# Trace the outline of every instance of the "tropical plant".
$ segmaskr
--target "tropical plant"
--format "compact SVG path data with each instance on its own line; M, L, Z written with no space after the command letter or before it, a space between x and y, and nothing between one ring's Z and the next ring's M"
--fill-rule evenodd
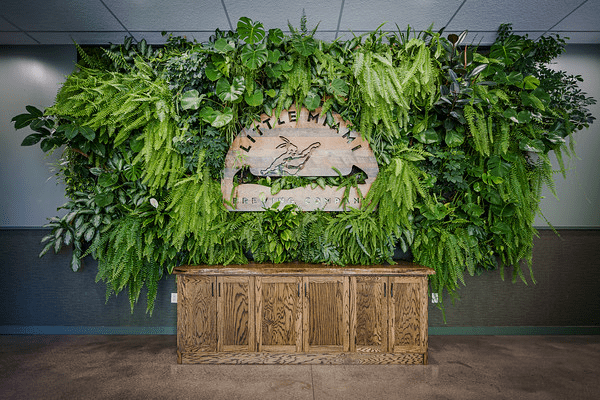
M82 257L89 254L98 260L98 279L107 283L107 296L128 289L132 309L145 285L148 289L147 311L152 312L158 280L180 264L218 264L299 261L340 265L392 263L396 246L412 253L414 261L437 270L430 280L431 292L455 294L466 273L475 274L491 269L512 267L512 276L526 281L522 266L532 267L533 226L544 184L553 189L549 152L554 152L560 161L574 150L566 144L572 133L589 125L594 119L587 107L596 102L577 87L582 78L549 68L546 64L564 51L565 40L557 36L545 36L536 41L512 33L510 25L501 25L496 42L489 49L465 44L467 33L445 36L430 29L417 35L410 29L389 34L379 29L346 41L325 42L314 38L317 26L309 30L305 16L286 36L281 29L266 30L262 23L243 17L233 32L217 31L206 44L171 35L161 50L130 39L106 49L78 48L80 67L66 79L53 105L42 111L29 105L25 113L14 117L15 128L31 128L22 145L39 145L44 152L63 149L59 172L70 200L63 207L67 214L50 219L42 253L73 245L72 269L79 270ZM266 186L272 195L298 187L336 187L346 200L351 188L363 199L360 207L332 213L300 211L296 206L275 204L261 212L227 212L220 188L225 156L235 136L260 118L261 113L276 115L293 106L319 111L333 129L335 112L370 143L380 171L368 194L360 192L364 172L327 177L253 177L241 155L237 161L242 167L233 184L252 183Z

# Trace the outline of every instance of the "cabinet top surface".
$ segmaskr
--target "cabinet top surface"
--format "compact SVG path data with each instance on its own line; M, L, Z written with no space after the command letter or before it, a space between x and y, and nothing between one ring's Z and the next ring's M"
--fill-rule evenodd
M435 274L433 269L409 262L400 261L395 265L351 265L343 267L335 266L328 266L320 264L295 263L273 264L257 264L253 263L241 265L199 265L195 266L185 265L174 269L173 273L183 275L296 275L325 276L342 275L346 276L357 275L388 275L411 276L425 276Z

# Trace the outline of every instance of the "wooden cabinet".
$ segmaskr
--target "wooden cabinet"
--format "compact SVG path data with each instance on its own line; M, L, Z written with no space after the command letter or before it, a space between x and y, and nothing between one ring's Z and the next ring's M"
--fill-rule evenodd
M323 363L340 364L363 363L379 364L390 363L421 364L427 362L427 277L434 270L409 263L392 266L382 266L331 268L318 265L291 263L287 264L256 264L229 266L184 266L174 270L178 277L178 302L177 343L178 363L279 364L300 364Z

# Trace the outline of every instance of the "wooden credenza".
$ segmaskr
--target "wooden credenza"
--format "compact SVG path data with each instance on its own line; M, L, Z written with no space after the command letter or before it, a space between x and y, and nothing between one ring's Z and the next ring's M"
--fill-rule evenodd
M427 364L428 338L427 291L427 276L434 273L432 269L405 262L392 266L351 266L335 268L320 265L295 263L283 264L257 264L218 266L183 266L176 269L178 294L177 317L177 347L178 363L235 364Z

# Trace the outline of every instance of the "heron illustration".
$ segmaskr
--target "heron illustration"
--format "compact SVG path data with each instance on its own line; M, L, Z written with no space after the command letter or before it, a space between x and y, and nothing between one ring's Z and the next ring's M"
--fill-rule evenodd
M311 144L303 150L299 151L297 146L291 142L287 137L279 136L283 142L276 147L276 149L285 148L285 151L276 158L273 161L269 167L260 171L263 176L269 176L296 175L304 166L309 159L314 149L320 147L321 143L319 142L315 142Z

